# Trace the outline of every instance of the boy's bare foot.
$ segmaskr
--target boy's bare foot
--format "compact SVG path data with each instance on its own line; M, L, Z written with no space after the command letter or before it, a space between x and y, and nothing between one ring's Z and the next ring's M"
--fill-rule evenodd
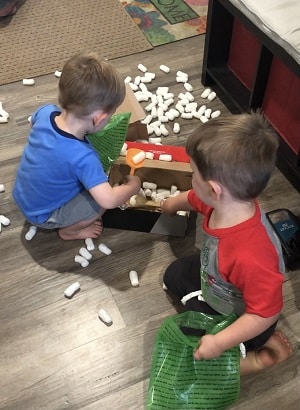
M287 359L292 353L292 349L289 341L285 335L279 330L276 330L266 343L266 344L256 351L248 353L246 359L241 359L241 375L246 374L253 373L260 370L270 367Z
M99 237L103 230L103 226L101 221L97 220L86 226L87 225L81 222L77 224L75 224L69 227L59 229L58 234L62 240L71 240L91 238L95 239Z

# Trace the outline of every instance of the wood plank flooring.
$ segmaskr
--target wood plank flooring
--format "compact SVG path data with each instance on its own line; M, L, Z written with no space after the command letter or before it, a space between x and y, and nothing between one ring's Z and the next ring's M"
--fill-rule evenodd
M12 200L11 193L15 173L29 130L27 119L38 106L47 102L56 102L57 79L52 74L37 78L35 87L24 87L18 82L0 87L0 100L10 115L9 124L0 124L0 183L5 184L5 192L0 194L0 213L11 219L11 226L2 228L0 239L0 409L11 410L113 409L120 410L144 410L155 334L163 319L176 311L162 289L162 276L167 265L176 258L190 253L199 248L201 240L200 218L192 224L185 238L166 237L162 235L107 229L96 243L103 242L114 251L108 257L96 250L89 266L83 269L73 261L83 241L62 242L54 232L39 231L31 242L24 240L28 225ZM288 334L294 348L294 355L284 363L259 375L242 378L240 399L230 409L295 410L299 408L300 396L299 383L300 361L299 343L300 335L300 271L287 272L284 287L285 304L279 326ZM204 88L200 81L204 36L199 36L112 61L124 77L138 75L137 65L141 63L157 74L152 91L159 86L169 86L171 92L178 93L182 86L174 81L177 69L188 73L196 101L200 101L200 95ZM296 213L300 213L300 195L277 169L268 188L259 199L266 211L281 207L285 207ZM184 145L188 134L197 125L197 120L181 121L181 135L165 137L164 144ZM71 300L65 298L63 292L74 281L80 281L81 289ZM101 307L106 309L114 320L109 328L98 319L98 312ZM132 288L127 275L131 269L138 271L140 282L139 288ZM160 64L167 64L173 70L167 76L158 70ZM212 108L228 111L218 98L210 104Z

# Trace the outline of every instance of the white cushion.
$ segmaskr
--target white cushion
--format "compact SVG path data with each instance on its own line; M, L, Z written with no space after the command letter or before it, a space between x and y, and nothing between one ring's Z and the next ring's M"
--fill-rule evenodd
M230 0L231 3L238 9L243 12L243 14L275 42L283 48L300 64L300 0Z

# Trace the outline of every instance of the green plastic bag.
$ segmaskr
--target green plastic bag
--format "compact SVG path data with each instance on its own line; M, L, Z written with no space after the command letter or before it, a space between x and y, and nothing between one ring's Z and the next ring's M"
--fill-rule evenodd
M156 336L148 391L147 400L147 410L161 410L165 409L174 410L182 409L187 410L218 410L225 409L237 400L240 390L240 355L238 346L224 352L220 357L210 360L194 360L193 351L199 344L199 333L214 334L225 328L236 320L236 316L208 315L199 312L189 311L165 319L158 331ZM188 328L190 335L185 334Z
M93 146L97 152L99 156L105 172L107 172L111 167L113 163L119 156L122 148L125 141L129 124L131 113L127 112L129 113L116 114L112 116L110 120L102 130L94 134L88 135L88 139Z

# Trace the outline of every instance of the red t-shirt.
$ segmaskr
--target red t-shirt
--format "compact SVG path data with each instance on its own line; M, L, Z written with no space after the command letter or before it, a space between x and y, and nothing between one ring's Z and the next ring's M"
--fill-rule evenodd
M197 198L193 189L188 193L188 199L192 207L198 212L204 215L203 225L203 229L206 234L217 239L217 249L216 256L217 260L215 264L222 279L230 283L239 290L242 294L245 306L245 312L258 315L262 317L270 317L280 312L283 305L282 289L284 266L281 247L280 243L276 235L256 201L255 202L256 211L254 216L246 221L230 228L212 229L209 228L209 220L213 209L205 204Z

